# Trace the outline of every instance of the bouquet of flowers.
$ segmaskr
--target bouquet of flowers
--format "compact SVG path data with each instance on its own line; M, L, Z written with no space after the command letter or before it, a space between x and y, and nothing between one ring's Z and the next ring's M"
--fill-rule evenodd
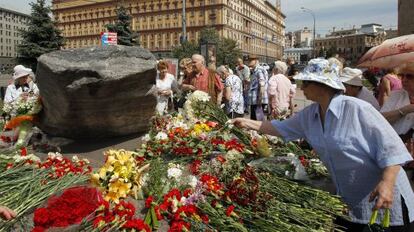
M142 180L144 172L148 167L148 165L141 166L140 168L136 156L133 152L120 149L122 150L110 150L105 153L106 157L105 165L100 168L98 172L92 174L91 180L94 185L102 190L103 196L105 200L119 203L120 198L125 198L129 195L131 195L138 199L138 194L141 190L143 182Z
M3 112L9 115L10 119L5 125L5 130L12 130L19 127L19 133L18 138L16 143L16 147L19 148L25 145L29 132L32 127L32 123L34 119L34 116L40 112L42 108L41 102L39 96L32 94L26 96L22 95L14 101L9 103L5 103L3 107Z

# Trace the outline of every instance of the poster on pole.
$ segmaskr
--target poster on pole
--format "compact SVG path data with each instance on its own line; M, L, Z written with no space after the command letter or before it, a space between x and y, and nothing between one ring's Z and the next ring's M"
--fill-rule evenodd
M102 46L111 45L117 45L117 33L111 32L101 32L101 42Z

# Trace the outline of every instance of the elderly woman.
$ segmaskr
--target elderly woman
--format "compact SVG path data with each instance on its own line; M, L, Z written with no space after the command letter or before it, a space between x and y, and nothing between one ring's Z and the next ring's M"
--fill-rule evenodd
M177 85L176 81L173 75L169 73L168 74L168 69L169 65L168 65L167 61L162 60L157 64L157 68L159 72L158 71L156 79L157 97L157 101L156 110L159 115L163 115L164 113L168 113L168 103L171 99L173 95L173 89L175 89Z
M292 115L293 111L293 102L292 100L295 93L295 90L289 79L285 75L288 68L285 62L280 61L276 61L272 73L273 75L269 78L268 85L268 91L270 110L270 115L274 118L281 116L288 115Z
M39 94L39 91L37 85L32 81L30 76L33 74L32 70L29 68L27 68L22 65L18 65L14 67L14 72L13 77L14 83L9 85L6 90L4 101L4 102L8 103L13 101L20 97L22 95L24 96L30 94L28 93Z
M362 81L362 71L358 69L354 69L346 67L342 71L340 77L346 89L345 94L348 96L355 97L365 101L371 104L375 109L380 110L380 107L377 100L374 96L374 94L365 87L363 86Z
M244 113L243 87L242 80L237 76L233 74L230 74L229 70L223 65L216 69L216 71L221 77L225 82L224 96L226 101L226 111L229 117L232 118L238 117L242 117Z
M260 122L242 118L232 119L233 124L242 127L281 137L286 141L301 139L306 139L319 155L321 159L328 169L335 185L337 192L348 205L350 221L338 217L337 223L349 231L355 232L362 231L369 221L373 209L389 208L391 213L391 231L412 231L414 218L414 194L406 174L401 166L412 159L406 148L393 129L380 113L368 103L359 99L342 95L345 88L339 79L339 73L336 65L330 66L328 61L324 59L312 59L303 72L294 78L302 81L302 89L307 98L315 102L290 118L283 121Z

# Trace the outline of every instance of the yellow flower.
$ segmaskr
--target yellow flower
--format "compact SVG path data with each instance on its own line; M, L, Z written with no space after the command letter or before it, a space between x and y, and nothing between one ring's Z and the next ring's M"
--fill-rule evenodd
M109 184L108 186L109 190L107 195L111 195L109 196L111 199L118 198L125 198L130 191L132 186L132 184L128 182L126 182L122 179L119 179L115 181L110 183Z
M93 173L92 175L91 173L90 180L92 184L92 185L96 186L100 186L100 175L97 173Z

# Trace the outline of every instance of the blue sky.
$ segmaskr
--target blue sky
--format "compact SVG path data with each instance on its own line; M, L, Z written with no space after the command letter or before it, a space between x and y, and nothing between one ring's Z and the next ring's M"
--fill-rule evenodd
M374 23L378 23L383 25L386 29L391 28L397 29L397 0L312 0L282 0L282 10L287 17L285 22L286 26L286 31L291 31L300 29L306 26L312 28L313 24L312 16L308 13L302 12L301 7L309 8L315 13L316 19L316 32L323 35L329 32L334 26L338 29L343 28L350 28L354 25L358 28L361 24ZM0 0L0 7L11 9L27 13L31 12L28 3L33 0Z

